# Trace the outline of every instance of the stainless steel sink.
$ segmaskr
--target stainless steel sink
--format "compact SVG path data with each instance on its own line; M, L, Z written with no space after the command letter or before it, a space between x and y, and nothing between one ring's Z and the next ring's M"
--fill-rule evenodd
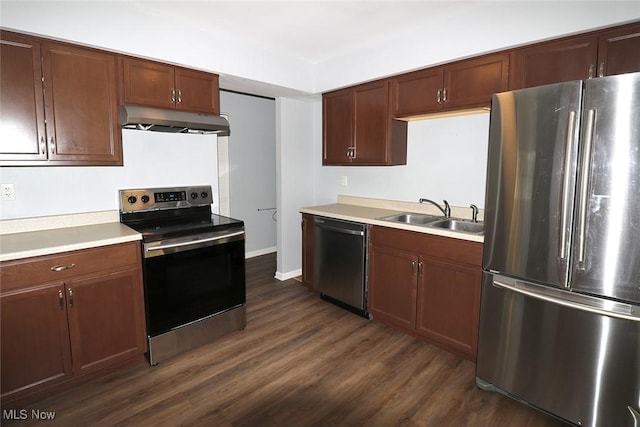
M408 224L421 225L425 225L442 219L442 216L437 216L425 214L405 212L401 214L378 218L380 220L403 223Z
M465 220L455 219L445 219L429 224L430 227L470 233L480 234L484 232L484 223L473 222Z

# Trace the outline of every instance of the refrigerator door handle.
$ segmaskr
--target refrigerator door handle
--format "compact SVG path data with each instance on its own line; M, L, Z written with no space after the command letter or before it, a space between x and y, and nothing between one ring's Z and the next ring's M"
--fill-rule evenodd
M586 244L586 228L587 212L588 196L590 173L590 164L592 148L594 127L596 110L592 109L587 112L587 117L585 138L582 162L582 173L580 187L580 200L578 220L578 268L584 269L584 265Z
M616 318L640 322L640 307L627 304L584 295L574 294L566 295L566 291L555 291L552 289L547 289L540 286L526 283L512 279L501 277L492 281L494 286L528 296L537 299L583 311Z
M566 142L566 149L564 163L564 174L562 200L561 231L561 235L560 252L559 256L561 260L567 259L568 237L570 230L568 229L569 223L569 214L571 210L571 200L572 198L570 194L572 173L571 172L575 138L574 137L574 132L576 112L571 110L569 114Z

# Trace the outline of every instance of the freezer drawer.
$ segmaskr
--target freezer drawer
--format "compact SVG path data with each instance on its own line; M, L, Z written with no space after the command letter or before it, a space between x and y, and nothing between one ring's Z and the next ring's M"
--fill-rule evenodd
M501 392L573 423L585 426L621 426L637 427L640 423L640 321L602 315L554 303L495 286L493 274L485 273L483 279L481 314L476 374L478 384L481 388ZM631 311L637 313L638 306Z

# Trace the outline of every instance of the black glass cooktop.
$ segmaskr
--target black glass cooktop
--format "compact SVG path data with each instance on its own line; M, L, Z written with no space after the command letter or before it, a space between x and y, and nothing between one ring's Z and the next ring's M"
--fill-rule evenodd
M141 233L145 242L165 239L223 231L241 228L245 225L243 221L212 213L207 206L202 209L198 208L179 209L121 214L121 223L126 225Z

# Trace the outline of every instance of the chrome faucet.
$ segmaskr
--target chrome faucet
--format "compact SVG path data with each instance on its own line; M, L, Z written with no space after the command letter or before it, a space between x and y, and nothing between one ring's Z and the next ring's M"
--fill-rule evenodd
M475 224L476 223L478 222L478 218L477 220L479 210L477 206L473 204L471 204L470 207L472 210L472 220Z
M445 200L443 200L444 204L444 209L437 203L429 199L424 198L420 198L418 203L428 202L434 205L435 206L444 214L445 218L449 218L451 215L451 211L449 203Z

